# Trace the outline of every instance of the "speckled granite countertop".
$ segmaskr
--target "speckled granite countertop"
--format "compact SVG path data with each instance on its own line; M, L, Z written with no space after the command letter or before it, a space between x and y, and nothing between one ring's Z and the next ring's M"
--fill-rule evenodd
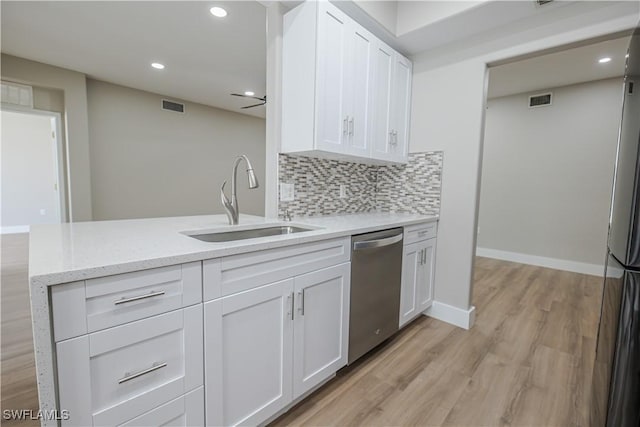
M176 264L333 238L431 221L437 221L438 217L412 214L366 213L319 217L300 217L291 222L286 222L249 215L241 215L239 225L229 226L225 215L217 215L88 222L32 226L30 233L29 275L31 285L46 286ZM240 230L275 224L309 226L317 229L306 232L218 243L203 242L185 235L185 232L207 232Z

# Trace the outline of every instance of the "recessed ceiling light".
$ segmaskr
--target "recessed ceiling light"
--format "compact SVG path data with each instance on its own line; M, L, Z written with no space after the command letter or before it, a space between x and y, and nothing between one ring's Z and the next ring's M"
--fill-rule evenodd
M256 94L252 91L246 91L245 90L244 95L249 96L253 96Z
M215 6L217 7L213 7L210 9L210 13L215 16L221 18L227 16L227 12L225 9Z
M625 58L629 58L629 54L628 52L625 56Z
M599 63L607 63L611 61L611 57L603 57L598 60Z
M154 62L150 64L153 68L161 70L165 68L165 65L162 64L157 62Z

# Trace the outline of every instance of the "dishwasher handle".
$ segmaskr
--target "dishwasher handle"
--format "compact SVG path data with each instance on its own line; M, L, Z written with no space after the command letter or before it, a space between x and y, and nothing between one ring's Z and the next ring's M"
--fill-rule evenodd
M355 242L353 245L353 251L368 249L377 248L391 245L396 243L402 241L403 237L403 233L382 239L370 240Z

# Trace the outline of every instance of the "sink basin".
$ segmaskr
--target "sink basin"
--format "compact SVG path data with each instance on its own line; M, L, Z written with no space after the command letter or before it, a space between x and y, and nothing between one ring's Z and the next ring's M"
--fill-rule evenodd
M240 240L272 236L281 235L285 235L314 230L311 228L307 228L296 226L274 226L270 227L242 230L214 232L199 234L189 234L190 237L207 242L223 242Z

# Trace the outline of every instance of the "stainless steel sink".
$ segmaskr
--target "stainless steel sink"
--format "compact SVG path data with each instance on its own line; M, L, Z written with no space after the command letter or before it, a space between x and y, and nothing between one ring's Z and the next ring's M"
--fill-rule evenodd
M239 240L256 238L280 235L284 235L315 230L312 228L307 228L296 226L271 226L273 227L268 227L244 230L240 230L220 232L214 232L199 234L187 234L191 237L206 242L223 242Z

